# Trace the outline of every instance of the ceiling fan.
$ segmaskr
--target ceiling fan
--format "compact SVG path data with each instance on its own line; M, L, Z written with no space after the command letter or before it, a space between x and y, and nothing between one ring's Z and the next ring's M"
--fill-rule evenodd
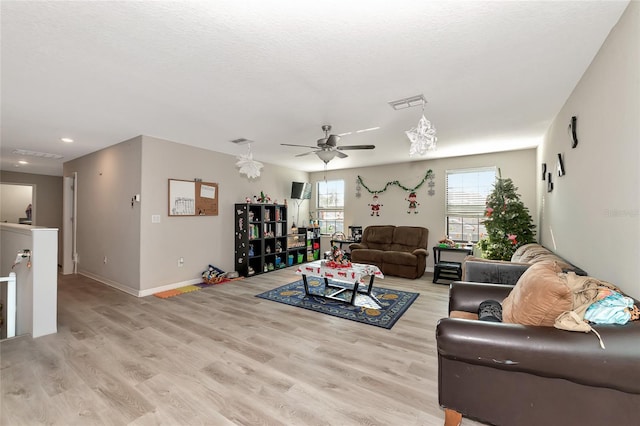
M331 129L331 125L323 125L322 129L325 133L325 137L317 140L317 146L312 146L292 144L280 144L284 146L289 146L309 148L314 149L311 151L296 155L296 158L314 153L326 164L335 157L344 158L348 157L348 155L341 151L350 150L365 150L374 149L376 145L358 145L338 146L337 143L340 139L340 135L330 134Z

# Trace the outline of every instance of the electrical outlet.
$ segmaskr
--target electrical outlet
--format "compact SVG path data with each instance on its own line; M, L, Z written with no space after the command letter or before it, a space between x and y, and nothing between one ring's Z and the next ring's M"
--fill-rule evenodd
M178 267L183 267L184 265L184 258L182 257L181 256L178 260Z

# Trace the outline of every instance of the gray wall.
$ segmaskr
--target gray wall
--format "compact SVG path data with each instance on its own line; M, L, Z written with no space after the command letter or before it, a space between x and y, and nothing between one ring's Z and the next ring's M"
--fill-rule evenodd
M554 173L557 153L564 154L566 175L561 177L554 175L554 190L549 193L546 189L546 182L538 181L538 213L540 218L542 243L568 258L594 276L617 285L634 297L640 298L640 199L639 195L640 169L640 3L632 1L551 125L538 152L538 168L544 161ZM572 150L567 128L573 115L578 117L577 129L579 145Z
M131 196L140 192L141 166L141 138L138 137L65 163L63 167L64 176L71 176L74 172L78 172L77 191L77 237L78 271L128 292L135 292L139 285L140 277L140 217L139 206L131 207Z
M19 218L26 218L27 213L26 212L28 205L33 204L33 186L29 184L29 185L6 183L2 183L0 186L0 221L11 223L19 223ZM33 211L32 212L32 218L34 218Z
M264 192L281 203L290 195L291 181L308 181L308 173L265 164L263 176L251 181L237 172L235 157L147 136L140 136L64 164L64 176L71 176L73 172L78 172L78 238L79 272L134 295L152 294L157 288L199 279L202 271L211 263L227 271L234 271L234 217L233 204L244 202L245 198ZM219 216L191 217L168 217L168 179L194 180L194 177L219 184ZM141 194L141 201L131 206L131 199L137 194ZM160 215L160 223L151 223L151 215ZM184 266L178 267L179 257L184 258ZM238 154L244 154L246 147L239 147Z
M54 176L6 171L0 171L0 181L4 183L10 183L29 184L35 186L35 199L34 205L36 210L34 216L36 219L36 225L46 227L59 229L59 235L62 235L62 205L63 181L61 176ZM62 238L59 238L58 259L58 264L62 264Z
M196 279L209 263L227 271L234 271L234 203L244 203L247 196L259 195L262 190L274 200L282 203L290 195L291 181L308 181L308 173L265 164L260 177L250 181L245 175L239 175L235 157L143 135L142 200L140 204L141 214L141 268L140 291L172 283ZM182 217L168 217L168 182L169 178L188 180L199 178L206 182L213 182L219 184L218 203L219 212L217 216ZM161 223L151 223L151 215L160 215ZM245 154L246 146L239 146L237 154ZM184 258L184 266L178 267L179 257ZM294 209L289 208L289 220L294 213Z
M345 230L350 225L359 225L365 227L369 225L396 225L423 226L429 229L429 247L446 235L445 201L445 170L493 166L500 168L503 177L512 179L517 187L523 203L528 207L535 223L536 199L536 151L532 149L516 151L430 160L382 166L331 171L326 172L326 179L345 179ZM405 187L412 188L418 184L430 168L434 172L435 194L429 197L426 183L416 193L418 203L417 214L407 214L407 199L408 193L397 186L391 186L383 193L378 195L378 202L382 205L379 217L371 215L372 194L362 187L360 198L356 197L356 179L359 174L368 188L374 191L383 189L387 182L396 180ZM310 174L313 183L324 179L324 172ZM433 267L433 260L431 252L427 262L427 267ZM315 199L311 199L311 210L315 210ZM406 148L408 156L409 144L408 140Z

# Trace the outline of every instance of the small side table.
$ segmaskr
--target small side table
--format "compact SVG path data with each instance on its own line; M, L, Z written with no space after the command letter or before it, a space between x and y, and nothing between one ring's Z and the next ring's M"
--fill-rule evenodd
M455 279L460 280L462 277L462 263L454 261L440 259L442 252L454 252L465 253L466 255L470 255L474 252L472 247L466 247L458 248L434 246L433 248L434 258L434 274L433 283L437 283L440 278L449 279Z

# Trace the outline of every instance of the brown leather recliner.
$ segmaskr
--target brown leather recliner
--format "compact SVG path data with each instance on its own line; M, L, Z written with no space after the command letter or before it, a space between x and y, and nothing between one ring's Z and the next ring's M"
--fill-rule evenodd
M354 243L349 245L352 262L376 265L386 275L391 275L414 279L421 277L425 273L426 264L428 237L428 229L423 227L383 225L365 227L361 243Z
M543 425L572 425L589 426L637 424L640 418L640 321L629 322L625 325L598 325L592 326L601 336L606 348L601 350L595 334L559 330L552 327L530 326L456 318L440 319L436 329L438 360L439 404L446 409L445 425L459 424L460 415L496 425L538 426ZM507 285L454 282L450 286L449 311L477 313L480 302L492 299L501 302L514 287Z

